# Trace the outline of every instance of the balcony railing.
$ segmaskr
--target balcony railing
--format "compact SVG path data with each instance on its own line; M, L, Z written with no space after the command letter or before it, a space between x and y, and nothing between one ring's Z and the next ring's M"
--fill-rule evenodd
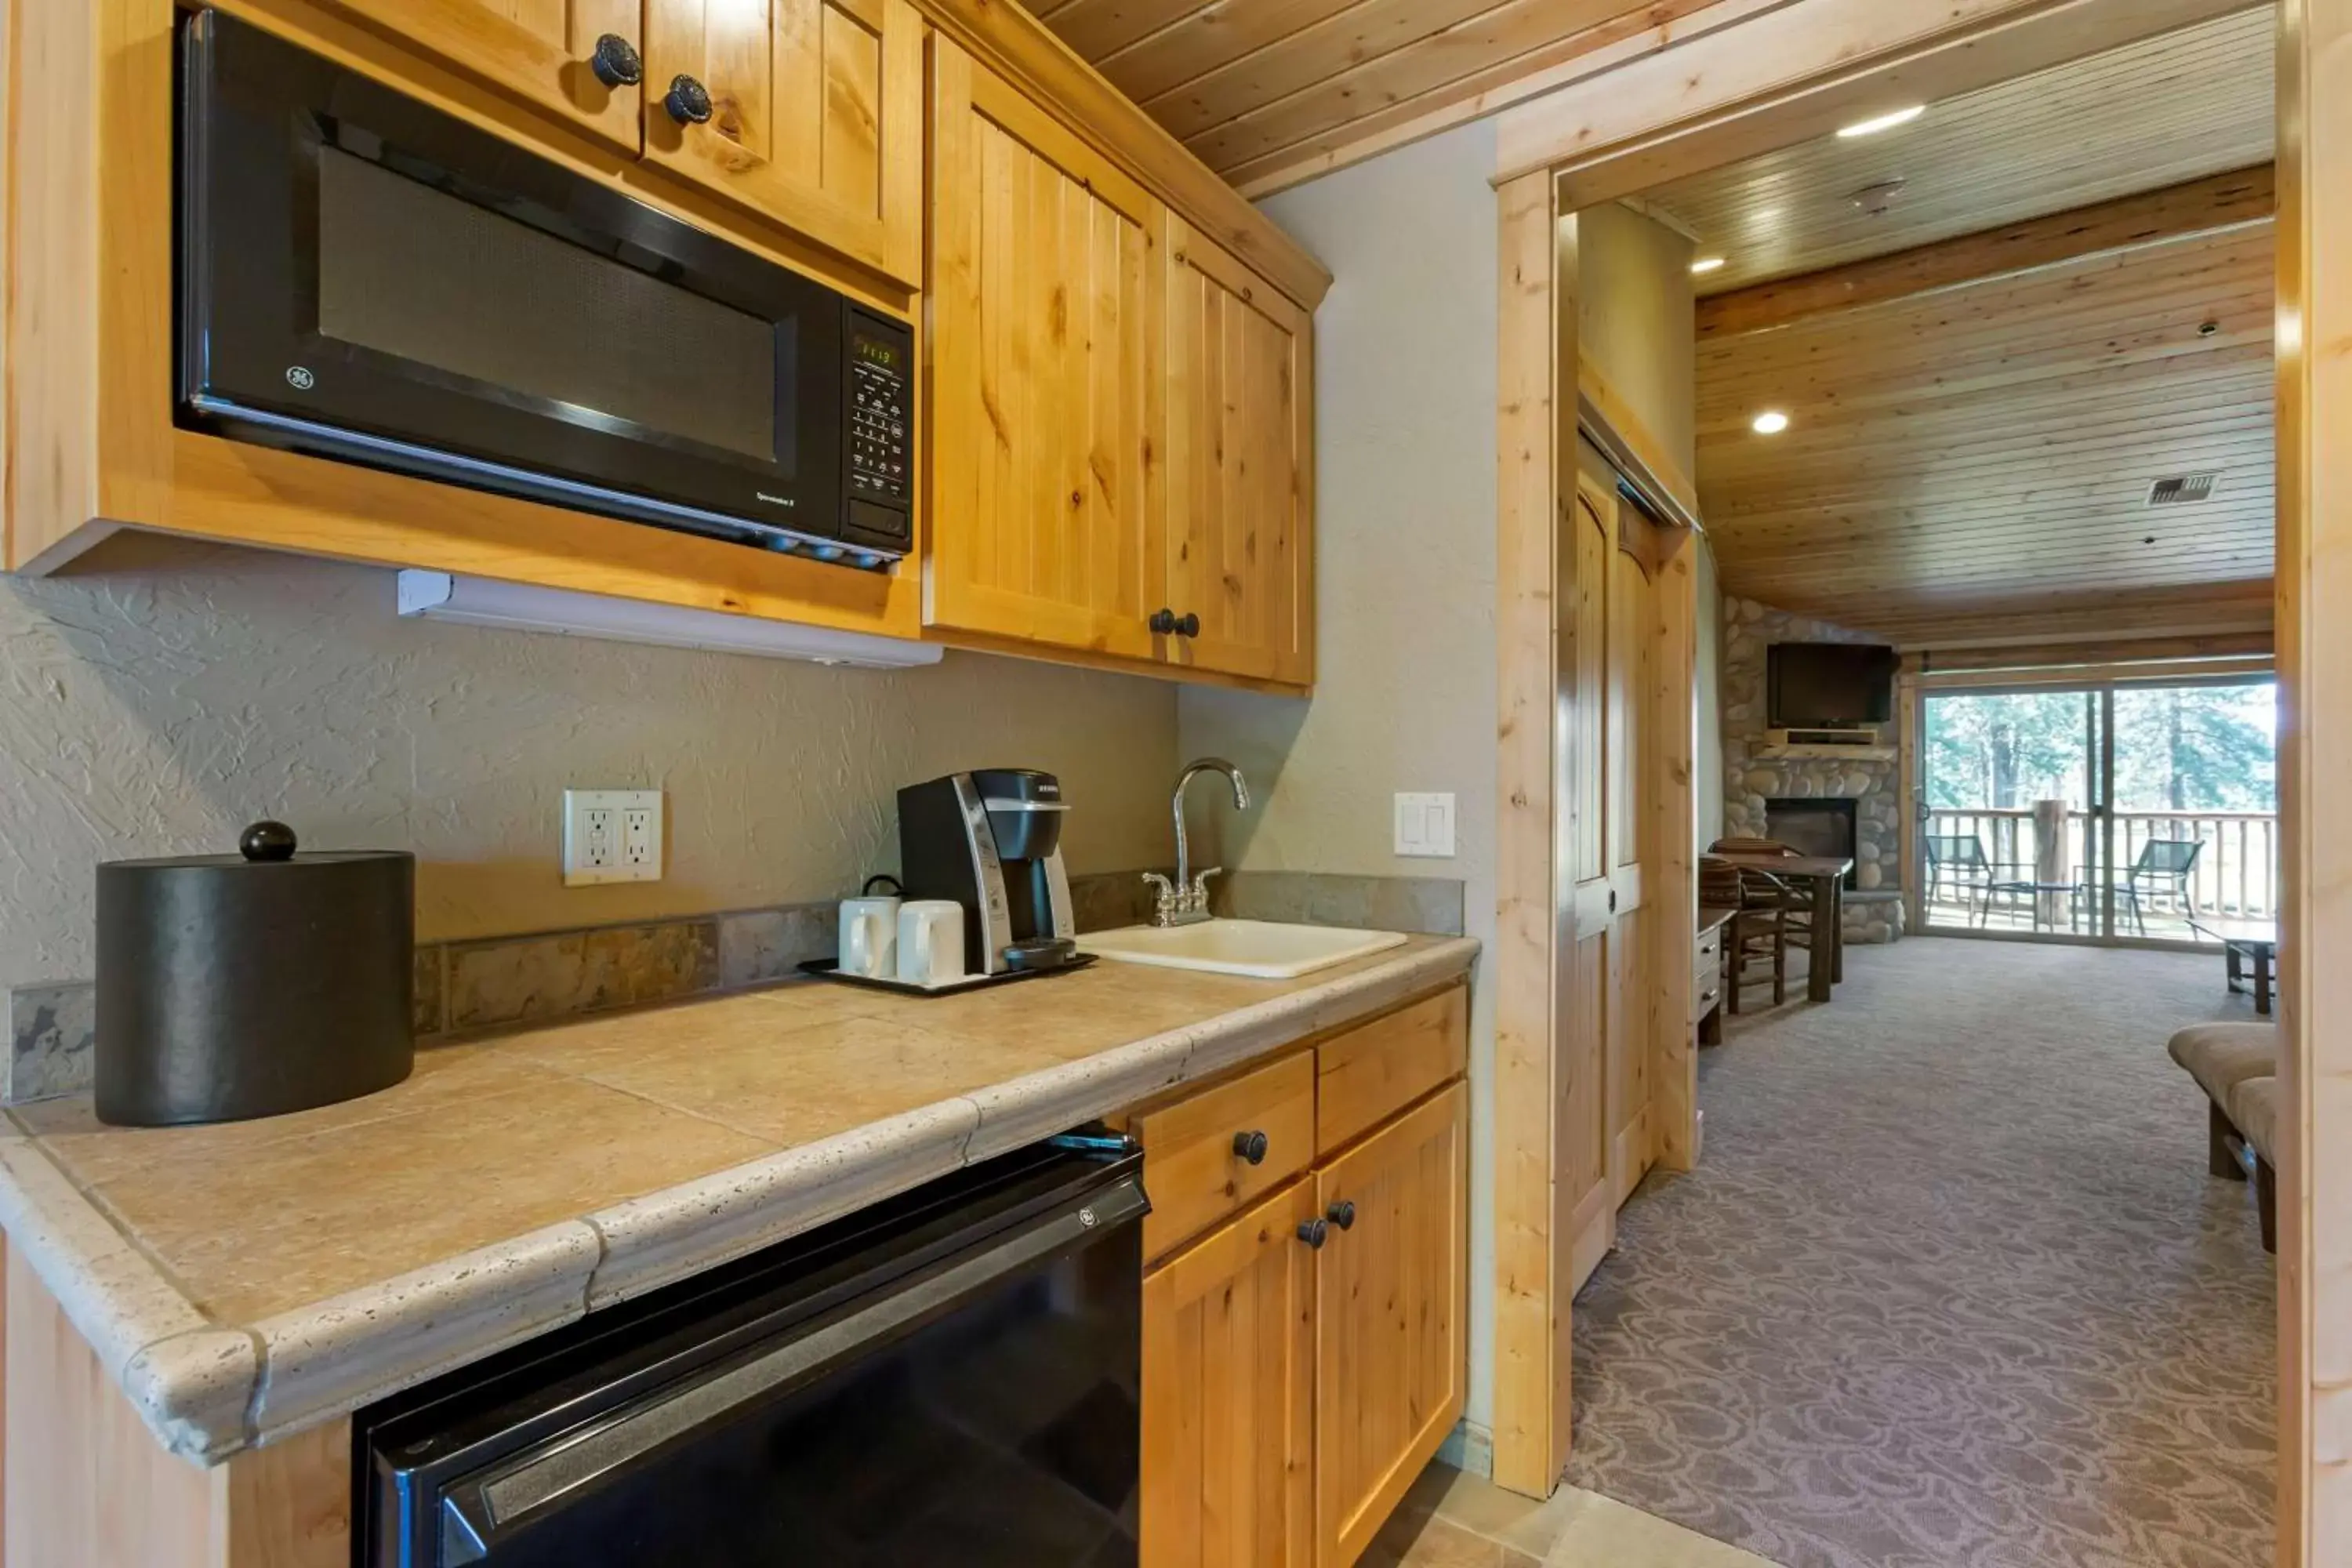
M2272 812L2118 811L2116 815L2115 865L2105 879L2121 884L2146 845L2155 840L2193 840L2205 845L2189 878L2187 904L2170 896L2170 879L2141 881L2156 896L2143 900L2148 935L2187 936L2189 913L2274 920L2280 905L2277 816ZM2031 809L1931 810L1924 832L1943 837L1976 837L2000 877L2030 877L2036 858ZM1971 882L1948 867L1933 890L1928 914L1931 923L1951 925L1975 922L1981 900ZM2101 880L2084 869L2091 864L2097 824L2086 812L2068 816L2064 879ZM2024 923L1996 904L1987 923ZM2117 909L2118 925L2127 924L2126 910Z

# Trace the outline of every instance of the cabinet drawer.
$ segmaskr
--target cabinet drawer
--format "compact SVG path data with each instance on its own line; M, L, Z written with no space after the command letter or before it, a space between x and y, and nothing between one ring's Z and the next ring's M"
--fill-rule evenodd
M1316 1147L1318 1155L1343 1145L1466 1069L1467 989L1457 986L1320 1044L1316 1053L1318 1066Z
M1722 972L1719 963L1710 961L1702 963L1695 976L1693 993L1692 1014L1695 1018L1703 1016L1722 1001Z
M1189 1098L1136 1117L1130 1131L1144 1149L1144 1181L1153 1206L1144 1224L1145 1256L1156 1258L1307 1168L1315 1152L1315 1062L1312 1053L1300 1052ZM1244 1151L1263 1136L1263 1153L1254 1164Z
M1718 925L1698 933L1695 956L1695 968L1702 971L1715 964L1719 961L1722 947L1724 926Z

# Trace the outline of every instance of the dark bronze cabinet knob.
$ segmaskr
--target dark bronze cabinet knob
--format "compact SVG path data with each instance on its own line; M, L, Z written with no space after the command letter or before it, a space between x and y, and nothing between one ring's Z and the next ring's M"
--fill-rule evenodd
M1197 614L1189 612L1176 620L1175 628L1178 635L1190 638L1199 636L1201 624Z
M1152 613L1149 620L1149 627L1155 635L1169 636L1196 637L1200 629L1200 621L1197 614L1188 613L1180 617L1171 608L1163 607Z
M1349 1200L1341 1200L1329 1205L1326 1212L1328 1220L1343 1231L1351 1229L1357 1216L1356 1205Z
M672 118L681 124L708 122L712 118L712 101L707 88L692 76L682 73L675 78L664 98L664 106Z
M629 40L620 35L607 32L598 38L589 62L593 72L600 81L609 88L634 86L642 81L643 63L638 51Z
M1234 1153L1254 1166L1261 1164L1268 1153L1269 1142L1265 1131L1254 1130L1238 1132L1234 1137L1232 1145Z
M1328 1228L1326 1220L1318 1218L1300 1224L1296 1231L1298 1238L1312 1248L1320 1249L1328 1240Z

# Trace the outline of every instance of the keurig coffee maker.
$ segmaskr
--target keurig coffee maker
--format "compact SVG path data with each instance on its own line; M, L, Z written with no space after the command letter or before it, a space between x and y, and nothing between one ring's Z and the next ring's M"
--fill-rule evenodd
M965 910L966 972L974 974L1064 967L1077 957L1072 899L1058 845L1066 805L1055 776L1026 769L989 769L956 773L899 790L898 808L905 897L955 900Z

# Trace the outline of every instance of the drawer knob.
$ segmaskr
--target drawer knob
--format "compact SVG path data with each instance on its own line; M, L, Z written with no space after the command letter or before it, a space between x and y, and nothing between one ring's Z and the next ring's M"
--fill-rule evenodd
M1300 1224L1297 1229L1297 1237L1311 1248L1319 1249L1324 1246L1328 1238L1328 1226L1325 1220L1318 1218Z
M598 38L589 63L595 77L609 89L637 85L642 80L643 68L641 57L630 40L615 33L607 32Z
M1343 1199L1332 1204L1327 1208L1326 1216L1330 1223L1344 1231L1351 1229L1357 1216L1356 1206L1351 1200Z
M664 106L672 118L680 124L707 122L712 118L712 101L707 88L692 76L682 73L674 79L664 99Z
M1261 1164L1268 1154L1269 1142L1265 1132L1255 1130L1238 1132L1234 1136L1232 1146L1234 1153L1253 1166Z

